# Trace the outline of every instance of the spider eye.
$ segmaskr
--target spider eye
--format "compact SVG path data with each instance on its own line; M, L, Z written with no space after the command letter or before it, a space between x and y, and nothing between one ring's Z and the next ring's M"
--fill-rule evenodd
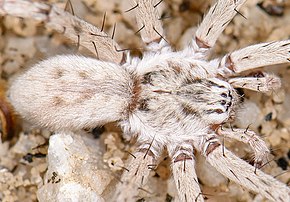
M220 101L221 105L224 105L222 106L226 105L227 102L225 100L221 100L223 101Z
M219 109L217 109L215 110L213 111L219 114L223 113L223 110Z
M221 96L225 98L227 97L227 94L226 93L222 93Z

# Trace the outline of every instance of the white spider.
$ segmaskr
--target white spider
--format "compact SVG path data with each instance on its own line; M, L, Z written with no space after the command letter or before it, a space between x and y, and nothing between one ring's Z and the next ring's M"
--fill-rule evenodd
M262 92L266 92L280 87L280 80L275 76L262 72L257 76L240 77L239 73L263 66L289 62L290 40L253 45L230 53L221 58L208 61L207 56L221 33L236 14L246 0L218 0L211 8L199 26L189 46L178 52L173 51L166 40L155 7L158 3L153 0L136 0L135 10L138 27L142 28L140 32L143 41L147 46L142 58L131 58L129 53L125 54L111 38L101 30L54 6L23 0L0 0L0 14L8 14L21 17L30 17L44 22L49 27L61 33L96 54L97 59L73 55L58 56L42 61L17 78L10 87L9 98L18 113L26 119L55 131L76 131L83 128L93 128L109 122L118 121L124 132L124 136L128 139L136 137L139 146L127 168L129 172L123 172L122 183L118 184L114 201L133 201L138 192L138 188L146 183L150 171L148 165L156 164L162 151L166 149L172 162L172 171L180 201L203 201L195 169L195 160L194 153L198 151L204 155L207 161L221 173L233 181L274 201L290 201L290 190L286 185L257 169L267 161L268 148L261 138L251 131L240 129L233 131L218 127L234 118L239 99L235 88L246 88ZM239 140L249 144L255 152L255 167L238 158L220 144L219 136L224 136Z

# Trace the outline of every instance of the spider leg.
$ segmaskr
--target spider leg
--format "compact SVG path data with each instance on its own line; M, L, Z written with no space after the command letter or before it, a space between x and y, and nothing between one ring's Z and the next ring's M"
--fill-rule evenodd
M223 136L227 138L231 138L245 143L250 145L250 146L253 150L255 154L254 165L257 168L261 167L261 166L269 160L267 158L270 153L270 152L266 144L255 132L248 129L236 129L234 130L226 128L218 128L216 132L218 133L216 134Z
M208 51L209 49L213 47L216 41L219 36L223 31L228 24L234 17L238 12L239 8L244 4L246 0L218 0L210 9L199 26L197 30L194 38L192 43L194 47L195 51L200 52Z
M261 76L255 77L244 77L232 78L227 81L235 88L242 88L249 89L255 91L263 92L267 92L275 90L281 87L281 83L280 78L277 77L277 76L269 74L263 72Z
M155 0L135 0L136 4L135 9L136 7L136 19L139 30L136 32L140 32L141 36L142 39L145 44L147 44L147 50L156 52L156 51L160 50L163 46L168 45L164 37L164 32L160 18L158 15L157 8L160 2L158 2Z
M151 166L156 164L156 157L154 153L150 150L150 148L143 147L139 147L139 150L138 150L132 155L132 159L129 161L127 169L124 172L121 178L121 181L117 186L114 198L113 202L114 201L129 201L136 201L139 190L142 190L142 186L146 184L148 180L148 178L150 171Z
M192 146L190 145L186 147L188 148L182 147L182 148L178 146L178 147L173 148L169 144L168 148L170 157L171 157L172 161L172 170L173 176L178 192L179 201L185 202L188 201L194 201L203 202L204 200L200 189L199 184L195 170L195 163L194 150ZM174 152L169 152L172 151Z
M290 40L283 40L285 41L280 41L267 43L263 43L254 45L235 51L224 56L221 60L218 69L218 73L223 76L226 77L234 75L244 71L253 69L264 66L277 64L286 63L290 61Z
M218 139L216 135L209 134L201 137L199 141L195 142L196 148L198 148L206 158L206 160L222 174L238 184L239 184L253 191L262 195L270 200L277 202L284 202L290 200L290 189L284 184L271 176L266 174L247 163L236 156L231 152L225 148L222 148L221 144Z
M0 0L0 15L7 15L7 14L18 17L27 18L31 18L43 22L49 28L56 31L62 33L66 37L86 48L90 51L95 54L97 58L103 61L107 61L114 62L120 64L123 60L123 53L118 49L120 49L117 43L109 36L104 32L100 29L88 23L56 6L32 1L30 0Z

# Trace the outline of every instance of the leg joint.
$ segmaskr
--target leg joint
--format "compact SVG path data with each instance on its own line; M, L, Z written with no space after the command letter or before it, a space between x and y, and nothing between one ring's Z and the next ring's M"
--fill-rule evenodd
M190 156L184 153L181 153L174 158L174 163L181 161L192 160L193 160L193 156Z
M206 141L204 144L204 154L207 156L217 148L221 145L219 141L216 137L212 137L207 140Z

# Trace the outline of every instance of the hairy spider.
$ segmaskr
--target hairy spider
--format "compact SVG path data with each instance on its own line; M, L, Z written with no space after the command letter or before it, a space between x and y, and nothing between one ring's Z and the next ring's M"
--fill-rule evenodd
M147 46L142 58L130 57L129 51L122 51L119 47L103 30L95 27L55 6L23 0L0 0L0 13L23 17L30 17L42 21L49 27L76 41L96 55L97 59L73 55L60 55L40 62L14 80L10 88L8 95L11 102L19 114L26 119L55 131L76 131L83 128L91 128L115 121L119 122L127 139L137 138L138 148L122 177L122 183L118 184L114 201L133 201L140 187L147 182L149 174L148 165L156 164L162 151L166 149L172 162L172 171L180 201L204 201L195 170L195 151L199 152L205 156L207 161L221 173L233 181L274 201L290 201L290 190L286 185L257 169L266 162L269 151L263 140L252 131L240 129L220 129L221 125L232 120L239 102L239 96L234 88L245 88L266 93L280 87L280 78L263 72L245 77L239 74L262 66L289 62L290 40L253 45L230 53L221 58L208 60L208 56L218 37L246 0L218 0L210 9L199 26L189 45L183 51L173 51L167 42L155 7L160 3L153 0L136 0L135 10L137 23L143 41ZM222 146L220 136L232 138L249 144L255 153L254 167L247 163Z

